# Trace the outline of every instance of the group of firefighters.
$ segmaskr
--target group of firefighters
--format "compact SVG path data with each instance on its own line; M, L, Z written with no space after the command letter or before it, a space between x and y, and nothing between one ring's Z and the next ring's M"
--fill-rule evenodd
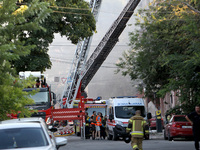
M106 122L105 118L101 115L103 114L99 112L96 114L96 111L93 111L93 113L91 117L89 117L87 112L86 111L85 120L86 124L85 125L85 135L86 139L89 139L91 134L93 140L97 139L97 140L101 139L105 139L106 135L106 129L105 131ZM134 150L142 150L142 142L144 137L144 133L143 131L146 124L146 122L142 116L140 110L137 110L135 116L131 117L129 120L128 127L126 128L126 132L131 135L131 145Z
M105 129L106 123L106 121L101 112L98 112L96 115L96 111L93 111L93 113L91 117L89 117L87 112L86 111L85 120L85 135L86 139L90 139L90 134L92 135L92 139L95 140L95 139L99 140L101 139L105 139L106 135Z

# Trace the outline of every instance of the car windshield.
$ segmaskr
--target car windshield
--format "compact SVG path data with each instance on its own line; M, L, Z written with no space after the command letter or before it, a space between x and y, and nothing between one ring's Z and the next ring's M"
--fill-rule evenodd
M183 116L179 117L174 117L174 122L188 122L184 116L182 117Z
M48 93L47 91L42 92L42 91L39 92L33 95L29 95L29 97L33 99L36 104L43 104L47 103L49 98Z
M0 149L10 149L23 148L34 147L47 146L48 144L48 142L44 133L42 129L40 128L14 128L10 129L0 129Z
M116 106L115 109L115 114L117 118L124 118L128 119L132 117L134 114L135 116L135 111L138 110L142 111L141 112L141 116L145 117L145 111L144 106Z

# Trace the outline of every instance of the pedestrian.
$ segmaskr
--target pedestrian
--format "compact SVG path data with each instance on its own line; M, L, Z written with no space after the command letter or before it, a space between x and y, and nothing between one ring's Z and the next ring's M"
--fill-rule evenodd
M96 111L93 111L93 115L91 117L91 123L92 135L92 139L95 140L95 134L96 130L95 126L96 122Z
M88 112L86 112L85 115L85 137L86 139L90 139L90 117L88 116Z
M130 118L128 124L128 128L126 128L127 132L130 133L131 133L131 145L133 149L134 150L142 150L142 143L144 136L144 128L146 124L146 122L142 116L141 117L141 112L142 111L138 110L134 113L136 114Z
M106 135L105 129L106 125L106 121L105 118L104 118L102 113L100 113L101 118L102 122L102 125L100 127L100 133L101 139L105 139Z
M200 133L200 105L196 105L195 107L195 111L186 116L186 119L192 124L193 128L193 133L195 145L195 149L198 150L199 150Z
M96 139L99 140L100 140L100 127L102 123L101 117L101 113L99 112L98 111L98 116L96 118Z

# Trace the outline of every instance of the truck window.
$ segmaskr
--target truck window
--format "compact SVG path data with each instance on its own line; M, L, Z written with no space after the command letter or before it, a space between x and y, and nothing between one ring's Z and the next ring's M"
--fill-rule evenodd
M48 102L49 100L49 93L47 91L43 92L39 91L41 92L39 92L34 95L30 95L28 96L34 100L36 104L43 104Z
M141 112L141 116L144 117L145 117L145 111L144 106L116 106L115 109L115 114L117 118L123 118L128 119L135 115L135 111L138 110L142 111Z

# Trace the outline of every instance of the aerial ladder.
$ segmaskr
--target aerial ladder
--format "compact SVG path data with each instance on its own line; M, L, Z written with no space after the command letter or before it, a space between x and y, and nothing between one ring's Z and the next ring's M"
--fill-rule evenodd
M80 45L78 44L75 55L75 58L72 64L72 67L69 73L62 97L60 98L66 98L66 102L64 106L64 108L72 108L73 104L73 102L76 98L79 91L83 92L86 87L107 57L117 42L119 37L125 28L127 23L132 15L133 15L135 9L138 5L141 0L129 0L129 1L118 17L114 22L108 31L98 45L86 63L86 61L88 53L88 47L91 41L91 37L86 38ZM95 9L93 11L94 16L97 16L98 11L101 1L96 1L92 0L91 3ZM61 103L63 103L62 100Z
M73 100L77 99L76 98L76 97L80 83L81 82L80 79L82 71L82 69L84 66L86 62L89 50L89 47L91 43L92 37L93 36L85 38L84 39L84 40L78 42L77 46L71 67L71 68L68 74L67 80L65 84L63 92L61 98L61 103L60 103L62 108L72 108L73 106ZM101 1L103 0L91 0L90 3L90 5L91 11L94 17L96 22L97 22L98 14L101 4Z
M80 98L80 108L73 108L73 101L78 97L77 95L84 91L84 90L93 77L107 57L117 42L119 37L123 31L126 26L126 24L132 15L135 9L141 0L129 0L129 1L119 16L114 22L108 31L98 45L88 60L87 61L88 49L91 41L91 37L85 38L83 42L79 42L76 50L75 55L64 89L63 94L61 98L61 103L62 109L53 109L52 112L53 120L81 120L81 126L83 126L85 119L84 99ZM97 16L101 1L102 0L91 0L92 12L96 19ZM66 103L64 105L64 99L66 99Z

